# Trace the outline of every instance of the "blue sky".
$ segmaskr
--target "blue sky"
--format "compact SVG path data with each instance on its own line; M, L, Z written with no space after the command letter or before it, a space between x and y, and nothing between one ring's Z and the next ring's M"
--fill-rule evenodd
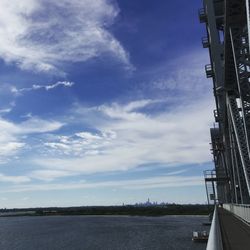
M190 2L179 0L174 1L124 0L63 0L59 1L43 0L34 0L12 1L2 0L0 4L0 150L0 207L72 206L79 205L104 205L141 202L149 199L160 202L204 203L206 199L202 174L202 170L213 168L209 145L209 129L213 124L212 110L214 109L211 80L206 80L203 67L208 61L208 52L201 48L200 39L205 33L205 28L198 22L197 9L201 6L201 2L197 0Z

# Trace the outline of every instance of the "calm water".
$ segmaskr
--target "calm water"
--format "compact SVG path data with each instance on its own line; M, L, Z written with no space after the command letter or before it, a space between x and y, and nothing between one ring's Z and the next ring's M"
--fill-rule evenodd
M190 249L197 250L205 249L206 244L200 243L194 243L191 241L192 231L199 230L209 230L210 227L202 226L202 222L206 222L207 218L203 216L175 216L153 217L108 216L53 216L49 217L22 217L0 218L0 249L7 250L83 250L165 250L167 249L186 250Z

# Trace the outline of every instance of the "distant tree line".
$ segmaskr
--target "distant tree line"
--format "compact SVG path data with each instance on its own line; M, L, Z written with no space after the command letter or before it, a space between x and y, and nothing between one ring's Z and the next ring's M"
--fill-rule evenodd
M210 214L213 210L213 206L204 205L196 204L197 205L190 204L186 205L174 204L170 204L162 206L141 206L143 207L131 205L117 206L94 206L72 207L58 207L38 208L16 209L0 209L2 217L5 213L12 212L22 212L33 211L36 212L29 215L49 216L50 215L120 215L143 216L153 216L176 215L206 215Z

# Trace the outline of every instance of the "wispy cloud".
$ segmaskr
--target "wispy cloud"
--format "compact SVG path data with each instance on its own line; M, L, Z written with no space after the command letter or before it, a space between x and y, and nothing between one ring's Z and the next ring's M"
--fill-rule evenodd
M55 131L59 129L64 125L63 123L51 120L44 120L37 117L32 117L20 123L14 123L0 117L0 128L1 132L0 143L0 164L4 163L9 160L10 156L13 159L18 153L19 151L27 145L25 138L28 134L45 133Z
M42 121L37 118L31 117L21 124L18 124L18 128L23 134L39 131L47 135L31 142L32 153L27 152L27 157L23 160L23 164L33 165L35 169L29 175L37 179L51 181L58 178L76 175L89 174L101 172L120 171L135 169L139 167L160 165L166 168L180 165L205 163L211 160L209 145L210 140L208 130L212 124L213 118L211 110L213 109L213 101L211 93L207 91L208 87L203 86L204 75L203 71L196 70L199 65L190 60L190 64L195 65L193 71L191 66L187 70L175 71L178 76L174 81L184 81L179 83L170 91L167 86L154 85L151 89L164 89L165 93L169 91L168 96L174 95L174 104L167 98L159 97L134 99L133 101L123 102L115 102L98 106L87 107L77 103L63 118L57 117L59 122L51 121ZM54 132L63 126L67 128L64 133ZM47 91L60 85L48 85ZM11 142L24 143L26 141L13 140ZM23 147L23 144L13 144L17 147ZM185 101L177 100L184 95ZM193 84L193 80L199 82ZM175 95L179 91L181 95ZM201 58L195 59L200 62ZM183 88L182 84L188 85ZM195 87L196 91L191 90Z
M68 171L52 170L35 170L30 173L29 172L29 177L35 179L37 179L45 181L53 181L55 178L68 177L73 175L75 175Z
M59 1L39 0L24 0L20 2L19 0L0 0L0 56L6 63L14 63L22 69L63 74L62 64L67 63L82 62L99 56L104 53L110 53L120 60L128 68L132 67L129 61L129 56L117 39L107 30L113 23L119 12L118 7L107 0L97 0L93 1L89 0L63 0Z
M184 107L180 106L171 109L171 111L163 109L155 114L146 114L142 108L157 102L146 100L142 100L124 104L114 103L110 105L104 105L87 109L84 108L76 110L75 118L85 124L91 121L91 127L97 132L85 131L81 131L72 135L62 136L55 136L47 140L41 148L46 151L46 158L37 156L33 159L31 159L31 163L47 170L54 170L67 171L70 173L86 174L99 172L129 170L145 164L160 164L166 167L171 167L176 165L195 164L207 162L211 160L209 152L209 134L207 132L213 120L211 112L212 106L212 100L207 98L191 104ZM162 106L166 104L161 101Z
M17 95L19 95L25 92L29 92L30 91L43 89L47 91L54 89L60 86L67 87L71 87L76 83L72 82L64 81L60 81L55 83L54 84L42 85L33 84L32 87L26 88L17 89L16 87L12 86L11 88L11 92Z
M37 117L31 117L23 122L15 125L16 129L15 128L15 133L20 134L26 134L39 133L52 132L57 130L61 128L64 124L64 123L57 121L51 120L47 120L41 119Z
M3 182L7 182L15 184L25 183L30 182L30 178L26 176L8 176L0 173L0 181Z
M3 114L8 113L12 111L12 108L8 107L9 108L0 109L0 114Z
M187 176L189 177L181 176L160 176L154 177L141 179L127 180L109 181L97 182L88 182L84 181L72 182L68 182L67 185L63 184L55 184L51 183L47 184L31 184L27 185L23 184L19 184L18 186L14 186L6 191L0 191L1 193L12 192L40 191L59 190L69 190L82 189L105 188L118 188L134 190L143 189L161 188L182 187L195 186L199 186L203 185L203 181L202 177L198 176Z
M206 52L199 49L195 49L197 50L188 51L184 54L164 63L159 67L154 68L144 73L147 80L143 82L136 84L133 90L136 94L137 92L139 96L148 96L152 99L152 96L159 99L161 98L167 101L169 105L175 106L184 105L197 101L197 99L207 98L208 96L212 97L212 91L211 84L207 78L206 80L204 68L202 67L208 60L208 56Z

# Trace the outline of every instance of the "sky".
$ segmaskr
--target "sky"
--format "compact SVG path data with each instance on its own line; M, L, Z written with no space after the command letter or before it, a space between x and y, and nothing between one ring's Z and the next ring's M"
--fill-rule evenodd
M208 51L201 48L201 38L205 33L205 27L199 23L197 11L202 5L200 0L188 1L180 0L170 1L132 0L63 0L59 1L45 0L0 0L0 204L0 208L25 207L103 205L131 204L147 201L186 203L206 203L206 198L203 177L204 170L213 168L209 129L213 124L213 114L214 104L212 92L212 81L205 78L204 65L209 62Z

